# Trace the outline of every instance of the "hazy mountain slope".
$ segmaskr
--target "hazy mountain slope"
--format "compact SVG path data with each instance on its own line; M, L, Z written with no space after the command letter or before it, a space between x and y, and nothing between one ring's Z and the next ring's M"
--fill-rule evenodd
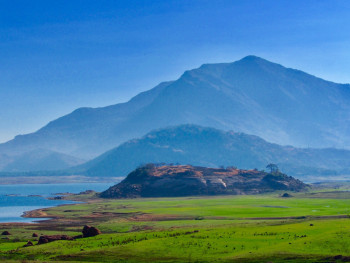
M40 171L44 171L64 169L68 168L72 166L75 166L84 162L84 160L71 156L64 154L42 149L37 149L39 150L34 150L23 154L19 156L14 156L7 164L2 167L1 171L12 172Z
M97 155L117 145L122 142L135 136L140 134L136 131L123 134L122 129L118 132L114 129L119 126L123 126L124 122L133 115L137 113L154 100L154 98L167 86L173 82L165 82L160 84L151 90L139 94L133 98L128 102L100 108L80 108L69 114L51 122L47 125L34 133L16 136L13 140L0 145L0 152L5 152L11 155L16 155L36 149L49 149L54 151L66 153L85 158Z
M297 70L287 68L254 56L250 56L233 63L207 64L191 71L187 71L176 81L162 84L154 89L139 95L127 103L96 109L87 108L79 109L70 114L52 122L35 133L17 137L13 140L0 146L0 153L12 153L39 147L82 156L95 156L129 139L140 136L151 130L168 126L189 123L213 127L225 130L233 130L257 135L265 139L276 143L315 147L350 147L350 130L349 126L350 112L350 86L326 81Z
M349 144L349 137L350 89L350 85L339 85L319 79L302 72L286 68L255 57L248 57L232 64L204 65L198 69L186 72L180 79L169 86L139 115L131 122L140 123L149 116L158 116L153 120L158 126L185 123L192 123L224 129L231 129L257 135L270 141L282 144L318 146L322 147L335 145L342 147Z
M5 154L0 154L0 171L7 165L11 162L13 161L13 157L11 157Z
M75 168L75 171L92 176L125 176L130 172L141 164L146 163L177 163L211 167L226 166L234 166L244 169L254 169L252 168L264 169L269 162L277 163L287 174L302 176L302 172L308 167L312 172L315 168L333 170L348 168L350 164L350 151L330 149L303 149L269 143L259 137L242 133L236 133L231 131L227 132L211 128L206 128L194 125L181 125L179 126L154 131L139 139L135 139L121 145L113 150L109 151L95 159Z

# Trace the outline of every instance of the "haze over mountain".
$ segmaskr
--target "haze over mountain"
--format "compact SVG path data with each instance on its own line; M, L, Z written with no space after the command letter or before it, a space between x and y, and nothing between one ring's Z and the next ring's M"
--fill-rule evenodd
M131 140L82 165L72 169L73 173L82 174L90 176L110 177L123 177L142 164L149 163L176 163L210 167L229 166L235 166L242 169L264 169L268 163L277 163L284 173L302 178L307 175L334 174L338 171L342 171L350 166L350 151L333 149L305 149L288 146L282 146L268 142L256 136L230 131L225 131L193 125L180 125L150 132L142 138Z
M9 172L15 172L38 171L49 171L69 168L69 167L78 165L84 162L84 160L65 154L59 153L53 151L42 149L38 149L16 156L11 156L13 157L5 156L6 157L0 156L3 161L0 165L0 171Z
M36 132L31 134L17 136L13 140L0 145L0 153L9 155L18 154L40 148L56 151L85 158L94 157L130 139L138 137L154 129L175 125L190 123L226 130L232 130L257 135L269 141L279 144L308 147L327 147L350 148L350 85L332 83L307 74L301 71L287 68L254 56L249 56L233 63L207 64L186 72L176 81L163 83L152 89L136 96L128 102L101 108L80 108L69 114L51 122Z

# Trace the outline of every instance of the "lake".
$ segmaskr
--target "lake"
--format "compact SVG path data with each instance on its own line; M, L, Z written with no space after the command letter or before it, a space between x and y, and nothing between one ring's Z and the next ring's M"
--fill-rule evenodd
M78 193L86 190L103 191L116 183L78 183L76 184L29 184L7 185L0 185L0 223L9 222L34 222L44 219L26 218L21 217L25 211L28 211L36 209L50 207L65 204L70 204L76 202L64 200L49 200L44 197L56 196L59 193L63 193L67 192L72 193ZM39 196L31 196L33 195L41 195Z

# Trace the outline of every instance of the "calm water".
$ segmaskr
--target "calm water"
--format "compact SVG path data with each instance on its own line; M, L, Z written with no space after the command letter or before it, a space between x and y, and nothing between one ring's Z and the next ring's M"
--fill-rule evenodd
M104 191L114 183L81 183L79 184L31 184L9 185L0 185L0 222L33 222L41 219L25 218L21 217L25 211L28 211L40 208L50 207L65 204L70 204L75 202L62 200L48 200L44 198L45 197L55 196L58 193L70 192L71 193L78 193L87 190ZM41 195L42 197L34 196L29 195Z

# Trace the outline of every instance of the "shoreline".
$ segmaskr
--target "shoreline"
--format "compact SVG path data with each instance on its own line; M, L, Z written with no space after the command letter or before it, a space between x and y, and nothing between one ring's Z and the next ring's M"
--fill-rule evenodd
M8 207L12 212L7 215L5 213L3 216L3 222L0 222L0 225L15 225L19 224L24 225L30 225L52 221L56 220L62 217L53 215L48 215L47 211L53 208L62 206L83 204L89 202L89 200L80 200L78 196L82 194L93 194L97 192L90 190L89 192L88 190L82 191L78 189L81 192L75 191L74 185L72 188L68 188L67 191L63 193L61 192L54 193L50 195L37 195L29 194L22 197L36 197L41 198L47 200L40 204L34 204L36 201L32 205L30 201L27 202L23 205L18 205L16 200L12 201L9 199L4 201L12 204ZM3 194L2 196L11 198L12 197L23 196L19 194ZM87 183L87 187L85 185L81 188L85 189L89 188ZM25 184L21 184L26 187Z
M55 220L62 218L63 217L57 216L48 215L45 211L45 209L48 209L60 206L71 205L75 205L73 204L61 204L63 205L52 206L44 208L40 208L28 211L24 211L22 215L20 216L23 218L27 218L32 219L30 218L36 219L40 219L36 221L34 220L31 222L27 222L23 224L30 225L34 225L32 224L39 225L42 223L51 223ZM7 222L8 225L16 224L16 222ZM2 224L1 222L0 225Z
M82 183L80 184L106 183L111 183L115 184L117 182L121 181L125 177L93 177L74 175L72 176L59 176L55 177L45 176L0 176L0 185L7 185L30 184L77 184Z
M23 212L23 215L22 213L21 217L26 218L46 218L50 219L57 218L57 217L48 216L47 213L43 210L48 208L57 207L55 206L51 206L53 207L41 208L40 208L33 210Z
M75 201L73 200L63 199L63 200L76 202L77 203L66 204L62 204L44 207L43 208L39 208L32 210L24 211L20 217L23 218L34 219L30 222L6 222L0 223L0 225L6 224L8 225L19 224L30 225L35 224L37 225L41 223L48 223L61 218L63 217L57 216L48 215L45 210L47 209L51 209L51 208L63 206L81 204L86 202ZM49 200L51 200L48 198L44 198ZM37 219L39 220L34 220Z
M64 217L60 216L56 216L48 215L45 210L50 209L55 207L59 207L73 205L78 205L90 202L88 201L77 200L69 197L78 196L81 194L79 193L76 194L67 192L62 195L63 198L59 200L73 202L75 203L71 203L61 204L45 207L27 211L24 211L22 215L20 216L23 218L36 218L38 219L43 218L43 220L32 222L26 223L29 224L33 224L33 223L37 224L45 222L52 222L53 220L57 220ZM52 198L54 197L42 197L48 200L56 200ZM7 222L10 223L12 222Z

